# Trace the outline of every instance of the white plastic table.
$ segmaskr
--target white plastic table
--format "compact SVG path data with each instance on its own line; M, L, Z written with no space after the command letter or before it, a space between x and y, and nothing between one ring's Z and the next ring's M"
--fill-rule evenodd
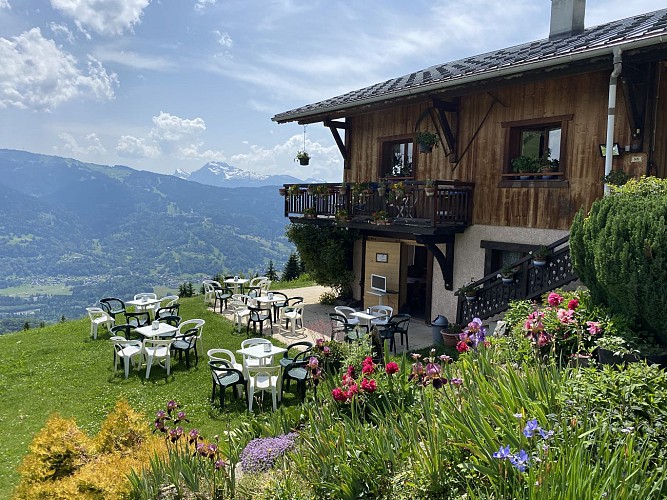
M136 331L144 337L146 338L150 338L158 336L164 336L169 335L177 331L178 329L177 327L170 325L166 323L160 322L158 329L153 329L151 325L136 328Z
M250 281L250 280L243 278L233 279L235 278L230 278L223 281L227 284L233 286L234 292L232 293L236 294L239 293L239 285L243 286L244 285Z

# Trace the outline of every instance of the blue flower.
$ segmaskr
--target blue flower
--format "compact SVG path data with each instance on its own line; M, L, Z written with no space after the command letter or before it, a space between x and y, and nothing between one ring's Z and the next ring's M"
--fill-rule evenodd
M553 436L554 432L553 430L545 431L544 429L540 428L539 429L539 433L543 440L547 440L551 438Z
M493 454L493 458L503 459L508 458L512 456L510 452L510 447L508 444L507 446L503 448L502 445L499 450L499 451Z
M523 431L523 434L528 438L529 438L533 437L534 433L540 431L541 429L538 424L536 419L532 419L527 422L527 423Z
M526 451L522 449L518 453L513 455L509 457L510 462L515 468L521 472L524 472L529 465L529 457Z

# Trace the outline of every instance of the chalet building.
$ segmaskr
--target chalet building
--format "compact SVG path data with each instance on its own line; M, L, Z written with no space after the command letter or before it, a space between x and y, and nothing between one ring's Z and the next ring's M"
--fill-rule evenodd
M342 184L285 186L285 214L294 222L324 225L334 224L359 230L361 235L355 246L355 294L367 307L380 301L428 321L437 313L463 322L473 315L490 317L512 298L533 297L573 279L567 246L568 229L578 209L587 210L604 192L603 176L613 170L664 177L667 172L667 9L584 29L585 0L552 0L550 34L547 38L431 67L273 116L274 122L322 123L330 129L345 161ZM543 244L551 248L547 266L535 267L529 253ZM479 289L477 300L469 303L456 290L473 279ZM419 152L423 132L435 133L439 142L431 152ZM497 273L507 263L517 271L510 285L501 282ZM387 277L386 296L371 287L371 274Z

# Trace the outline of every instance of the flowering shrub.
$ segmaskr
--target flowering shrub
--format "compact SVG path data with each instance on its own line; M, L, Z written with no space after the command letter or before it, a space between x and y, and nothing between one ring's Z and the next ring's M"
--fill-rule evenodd
M504 460L508 460L512 466L520 472L525 472L528 467L541 461L540 456L549 450L546 441L552 438L554 431L552 430L547 431L540 427L536 419L529 419L526 423L522 432L525 438L529 439L540 436L542 442L530 456L526 450L522 449L515 453L511 453L510 449L510 445L501 446L498 452L493 453L493 458ZM522 419L523 415L519 413L515 414L516 419Z
M321 367L326 371L330 371L335 368L341 363L345 356L343 343L335 340L326 340L323 338L317 338L311 352L319 360Z
M341 382L340 386L334 388L331 392L334 400L339 403L346 404L354 403L355 401L363 404L369 402L381 392L383 396L391 389L393 377L400 372L400 368L398 364L394 362L387 363L383 370L379 365L374 363L372 358L369 356L363 360L361 369L349 364L341 378Z
M603 336L614 332L613 322L608 313L593 304L587 291L557 291L548 294L542 305L534 304L528 307L524 307L526 303L521 301L516 307L525 314L522 320L519 316L508 313L507 317L513 318L515 323L510 325L514 333L522 335L529 339L535 349L543 355L553 355L559 358L564 358L581 353L590 353L594 348L598 340Z
M250 441L242 451L240 457L240 461L241 467L244 472L262 472L267 471L273 467L278 459L283 456L289 451L295 448L296 432L273 437L257 438Z

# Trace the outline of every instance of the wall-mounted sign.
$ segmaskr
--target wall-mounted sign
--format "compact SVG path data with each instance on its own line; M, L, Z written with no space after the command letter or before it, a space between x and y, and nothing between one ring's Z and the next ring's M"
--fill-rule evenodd
M388 261L388 254L384 253L376 253L376 262L381 263L387 263Z

